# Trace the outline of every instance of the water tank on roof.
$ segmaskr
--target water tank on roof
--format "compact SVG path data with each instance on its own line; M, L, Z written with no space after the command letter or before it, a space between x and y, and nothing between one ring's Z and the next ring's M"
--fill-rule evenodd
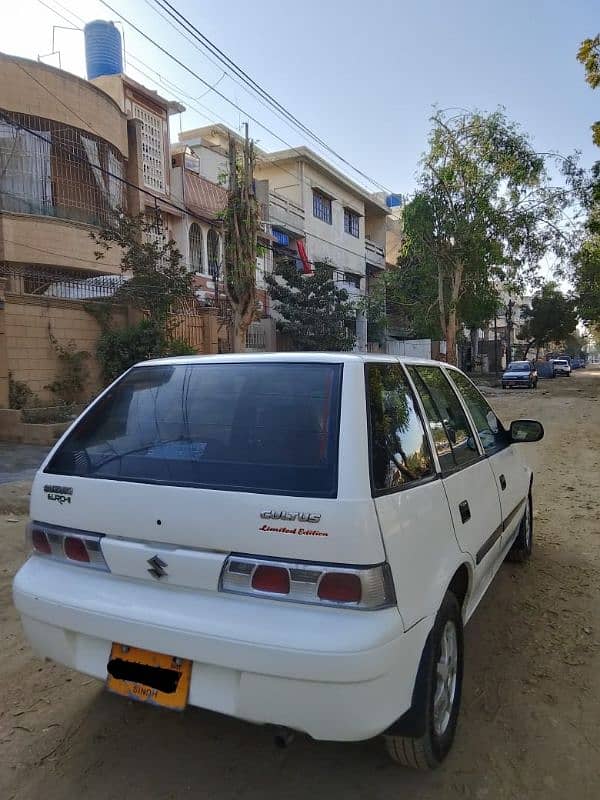
M398 194L389 194L386 198L385 202L388 208L396 208L402 206L404 203L404 199L402 195Z
M90 80L100 76L119 74L123 72L122 43L121 34L113 22L101 20L96 20L86 24L84 28L87 78Z

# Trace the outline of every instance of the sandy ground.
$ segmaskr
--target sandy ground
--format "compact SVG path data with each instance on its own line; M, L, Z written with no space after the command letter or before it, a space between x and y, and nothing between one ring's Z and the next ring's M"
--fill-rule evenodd
M544 442L525 447L536 472L536 548L530 564L504 565L467 629L464 699L455 748L443 768L428 776L403 770L388 761L380 741L351 744L318 743L300 737L287 751L276 750L269 731L192 708L182 714L164 712L107 695L98 682L34 658L25 642L11 600L10 579L24 557L22 517L0 514L0 796L1 800L77 800L205 798L247 800L271 798L343 798L347 800L474 798L481 800L527 798L596 799L600 797L600 657L600 370L591 368L563 379L543 382L536 391L496 392L492 400L504 419L526 416L541 419L547 429Z

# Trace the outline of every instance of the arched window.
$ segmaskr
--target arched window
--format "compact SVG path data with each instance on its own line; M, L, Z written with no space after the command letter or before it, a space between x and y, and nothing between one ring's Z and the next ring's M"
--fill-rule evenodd
M202 272L202 261L203 239L201 227L196 223L192 223L189 229L189 257L190 269L195 272Z
M208 268L209 274L215 278L219 276L221 257L220 250L220 235L212 228L208 231L207 238L207 246Z

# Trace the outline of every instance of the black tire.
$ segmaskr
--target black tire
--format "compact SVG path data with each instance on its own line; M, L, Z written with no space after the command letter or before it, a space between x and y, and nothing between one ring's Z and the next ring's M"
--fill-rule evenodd
M503 384L502 383L502 388L503 390L507 390L508 389L507 385Z
M531 492L530 490L527 501L526 509L521 522L517 536L513 544L506 557L509 562L518 563L522 563L526 561L531 557L533 546L533 508Z
M456 730L461 700L464 659L463 628L461 608L455 595L447 591L438 613L421 658L415 695L422 709L418 727L425 731L423 735L416 737L397 735L385 735L386 749L393 760L401 765L421 770L431 770L437 768L447 756L452 746ZM443 680L438 669L444 666L442 652L448 652L448 631L454 630L456 650L455 666ZM451 682L453 693L448 709L441 715L440 709L447 704L439 704L437 717L435 711L436 695L441 691L440 680L445 684ZM452 689L446 686L447 691L441 693L440 699Z

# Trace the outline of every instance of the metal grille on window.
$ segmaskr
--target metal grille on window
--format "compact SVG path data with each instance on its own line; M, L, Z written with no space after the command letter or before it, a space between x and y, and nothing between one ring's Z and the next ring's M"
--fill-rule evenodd
M360 219L359 215L349 209L344 209L344 231L357 238L360 236L360 225L359 221Z
M203 239L201 227L196 223L192 223L189 230L189 265L191 270L195 272L202 272L202 257Z
M313 215L317 218L329 224L332 222L332 203L331 199L327 197L319 191L313 190Z
M106 224L112 219L115 209L125 207L124 177L124 161L122 155L109 143L91 134L67 125L31 115L4 112L4 121L0 123L0 207L3 211L50 216L95 224Z
M133 108L133 114L142 121L142 158L144 185L149 188L165 192L165 158L164 135L164 122L161 117L134 103Z
M214 279L218 279L220 268L220 235L212 228L208 231L207 238L207 249L208 267L209 273Z

